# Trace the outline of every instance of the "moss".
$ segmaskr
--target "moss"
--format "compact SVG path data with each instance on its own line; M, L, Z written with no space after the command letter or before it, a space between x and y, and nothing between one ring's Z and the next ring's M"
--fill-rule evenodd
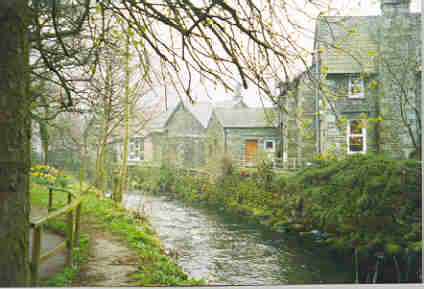
M421 242L421 233L419 225L421 204L415 194L409 198L410 189L417 189L417 177L418 164L415 160L397 161L381 155L354 155L341 160L317 160L309 167L295 174L280 174L272 172L270 181L264 186L264 177L269 174L264 167L254 173L235 170L233 174L221 176L212 181L206 178L197 178L180 170L169 168L160 172L160 177L167 185L167 193L180 197L188 201L205 203L238 215L249 216L277 231L292 230L309 237L308 231L317 230L322 232L319 239L340 255L349 254L356 248L361 255L372 256L378 252L393 248L391 244L397 244L400 253L414 242ZM150 182L150 190L163 191L159 181L159 186L153 186L154 182ZM418 251L414 258L418 258L422 251Z

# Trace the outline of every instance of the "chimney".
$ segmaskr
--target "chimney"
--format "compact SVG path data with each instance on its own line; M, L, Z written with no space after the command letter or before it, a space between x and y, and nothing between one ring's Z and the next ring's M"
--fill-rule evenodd
M235 89L233 97L233 101L238 102L239 100L240 102L242 98L242 94L241 89L242 88L240 83L238 83Z
M408 14L409 12L410 0L381 0L381 11L383 16L394 16L404 14Z

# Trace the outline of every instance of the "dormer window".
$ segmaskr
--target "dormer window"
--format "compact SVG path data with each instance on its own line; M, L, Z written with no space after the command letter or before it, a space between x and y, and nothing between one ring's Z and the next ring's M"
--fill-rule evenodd
M358 74L352 74L350 75L349 76L348 93L348 97L351 98L363 98L364 96L364 84L363 77L362 77Z

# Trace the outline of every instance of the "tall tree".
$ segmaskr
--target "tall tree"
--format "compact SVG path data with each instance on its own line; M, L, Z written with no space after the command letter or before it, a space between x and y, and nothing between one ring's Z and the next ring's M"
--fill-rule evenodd
M37 78L46 80L62 87L65 97L59 106L71 110L81 109L78 102L82 87L79 82L90 79L93 73L83 67L96 65L98 59L97 48L105 39L101 37L92 38L92 29L96 22L95 12L100 5L104 5L105 10L118 16L119 20L136 32L139 39L134 39L139 47L155 54L161 61L162 76L177 86L180 92L190 95L193 84L194 74L200 74L202 79L231 89L231 79L241 79L244 88L250 82L256 84L262 94L273 96L276 75L287 79L293 63L304 62L308 52L297 43L293 31L304 30L295 19L299 14L292 11L307 11L310 7L321 8L326 7L326 0L305 1L303 6L298 5L299 0L240 1L148 0L138 1L126 0L120 1L60 0L2 0L0 4L0 46L2 53L0 57L0 124L5 136L0 142L0 189L1 199L0 240L2 245L0 263L0 279L3 285L25 285L28 278L28 241L29 219L28 186L30 162L30 109L33 96L29 94L29 83ZM140 58L141 65L147 64L147 58ZM30 81L29 72L34 78Z
M119 182L117 190L114 193L113 199L117 202L121 202L122 200L123 191L126 185L127 173L128 150L129 140L129 133L130 111L130 100L129 102L131 92L130 89L130 48L129 44L130 40L129 36L130 28L128 28L126 37L125 54L125 71L124 90L125 88L124 97L124 103L125 107L124 118L124 134L122 156L122 161Z
M31 135L30 122L30 111L29 80L28 76L29 70L28 60L29 55L28 34L29 17L27 5L27 1L23 0L15 1L0 1L0 49L1 53L0 58L0 129L2 136L0 144L0 243L2 247L0 262L0 286L24 286L28 284L29 268L28 264L29 244L29 180L28 175L30 167L30 139Z

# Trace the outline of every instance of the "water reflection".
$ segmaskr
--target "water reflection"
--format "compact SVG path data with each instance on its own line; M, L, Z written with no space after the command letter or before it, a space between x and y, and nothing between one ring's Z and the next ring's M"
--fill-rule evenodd
M140 209L150 216L152 225L156 230L165 247L178 252L178 262L184 269L188 273L197 279L203 278L214 284L223 285L252 285L265 284L269 285L282 284L323 283L352 283L350 269L333 263L330 259L318 256L297 244L296 240L280 234L272 233L205 208L195 208L185 205L181 201L162 196L155 196L140 192L134 192L124 196L124 202L129 209Z

